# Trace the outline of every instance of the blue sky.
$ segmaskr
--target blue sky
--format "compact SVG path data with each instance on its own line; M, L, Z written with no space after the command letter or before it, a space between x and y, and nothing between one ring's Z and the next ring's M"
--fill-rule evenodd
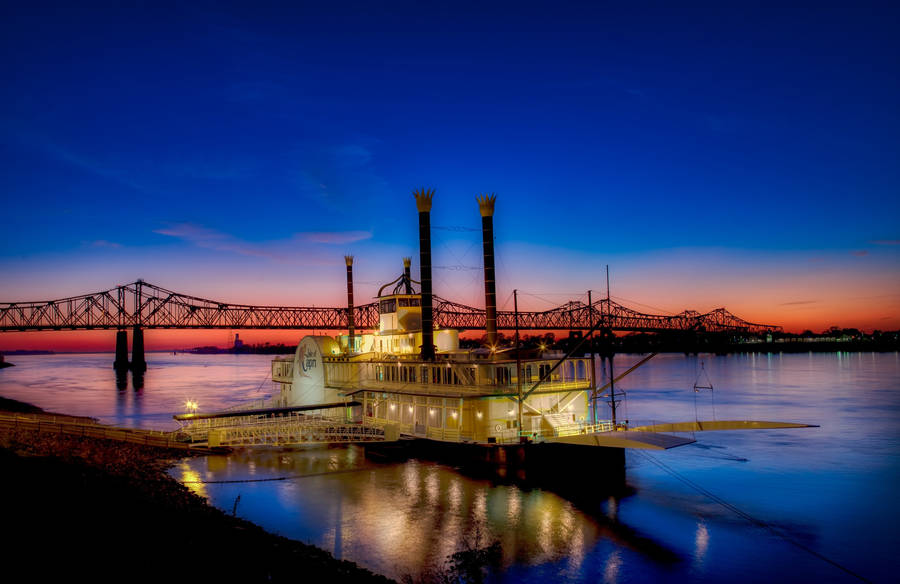
M0 65L4 81L0 101L0 183L7 222L0 236L0 301L60 297L143 278L169 288L235 301L326 305L343 287L343 253L357 254L363 296L395 276L401 255L416 255L417 227L410 191L419 186L435 187L436 260L447 297L478 303L479 232L474 194L496 191L500 297L515 287L553 295L603 286L602 267L609 263L623 296L669 311L727 306L755 321L801 302L820 303L815 319L841 315L865 294L880 295L880 312L858 317L869 326L900 326L900 170L899 7L891 3L616 3L606 2L474 4L459 3L6 3L0 19ZM750 297L751 287L770 291L768 305Z

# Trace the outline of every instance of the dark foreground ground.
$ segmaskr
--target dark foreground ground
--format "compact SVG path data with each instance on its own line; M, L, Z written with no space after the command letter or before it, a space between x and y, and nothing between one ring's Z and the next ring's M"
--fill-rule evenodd
M391 582L350 562L337 560L321 549L268 533L254 524L222 513L166 474L167 467L184 452L100 439L0 429L0 505L2 520L4 569L30 582L57 581L64 578L91 581L127 581L320 582ZM0 398L0 408L8 411L35 411L34 406Z

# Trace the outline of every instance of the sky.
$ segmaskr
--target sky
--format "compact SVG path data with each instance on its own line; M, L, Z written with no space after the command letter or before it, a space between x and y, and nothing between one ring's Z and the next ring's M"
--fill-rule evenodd
M609 265L612 298L637 310L663 314L723 307L749 321L820 331L830 326L900 330L900 7L896 3L604 2L427 3L385 2L254 2L7 2L0 7L0 188L5 219L0 234L0 302L56 299L110 288L140 279L180 292L232 303L333 306L345 305L344 254L354 254L357 303L402 272L401 257L412 256L418 274L417 217L411 191L422 186L436 190L432 215L435 294L465 304L483 306L480 220L475 194L496 192L497 295L502 308L511 308L512 289L520 290L520 309L546 309L572 299L606 294L605 266ZM108 333L0 333L0 349L112 345ZM197 333L149 331L149 348L226 343L224 331ZM290 336L247 332L249 340L290 340Z

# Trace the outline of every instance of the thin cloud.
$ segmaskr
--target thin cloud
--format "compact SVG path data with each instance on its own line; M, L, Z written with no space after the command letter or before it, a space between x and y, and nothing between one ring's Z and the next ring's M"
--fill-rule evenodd
M869 252L866 250L855 250L850 252L853 255L858 257L862 257L868 255Z
M36 144L45 153L58 160L87 172L105 179L111 180L140 192L149 193L148 189L142 184L133 180L123 171L108 161L103 161L79 154L48 140L45 140ZM32 140L38 140L35 136Z
M210 247L218 245L223 241L231 237L224 233L195 224L188 222L181 223L171 223L168 227L154 230L154 233L176 237L204 247Z
M371 239L373 234L369 231L346 231L342 232L306 232L298 234L298 238L307 241L315 243L332 244L346 244L364 240Z
M779 304L781 306L804 305L813 304L821 302L820 300L800 300L796 301L792 301Z
M332 254L309 249L308 244L345 244L372 238L372 233L368 231L322 232L306 232L297 234L287 239L253 242L244 241L230 234L190 222L172 223L165 227L154 230L154 233L176 238L200 248L253 257L265 258L281 263L312 265L331 265L337 261Z
M118 243L105 240L96 240L88 243L91 247L106 248L112 248L117 249L122 247L122 245Z
M201 248L234 253L241 255L256 257L264 257L276 260L284 260L285 258L264 249L258 245L245 242L231 235L193 223L186 222L171 224L165 228L154 230L154 232L180 239Z
M869 242L874 245L893 246L900 245L900 240L893 239L891 240L879 239L881 240L873 240Z

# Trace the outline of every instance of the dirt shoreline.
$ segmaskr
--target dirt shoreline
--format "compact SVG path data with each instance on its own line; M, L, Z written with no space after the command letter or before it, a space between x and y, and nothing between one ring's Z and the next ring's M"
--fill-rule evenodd
M165 472L185 453L181 451L94 438L0 428L0 501L3 508L6 567L18 567L30 574L29 580L41 581L79 575L91 581L167 580L171 581L308 582L392 582L349 561L338 560L319 548L266 532L261 527L216 509ZM0 397L0 410L19 413L41 413L40 408Z

